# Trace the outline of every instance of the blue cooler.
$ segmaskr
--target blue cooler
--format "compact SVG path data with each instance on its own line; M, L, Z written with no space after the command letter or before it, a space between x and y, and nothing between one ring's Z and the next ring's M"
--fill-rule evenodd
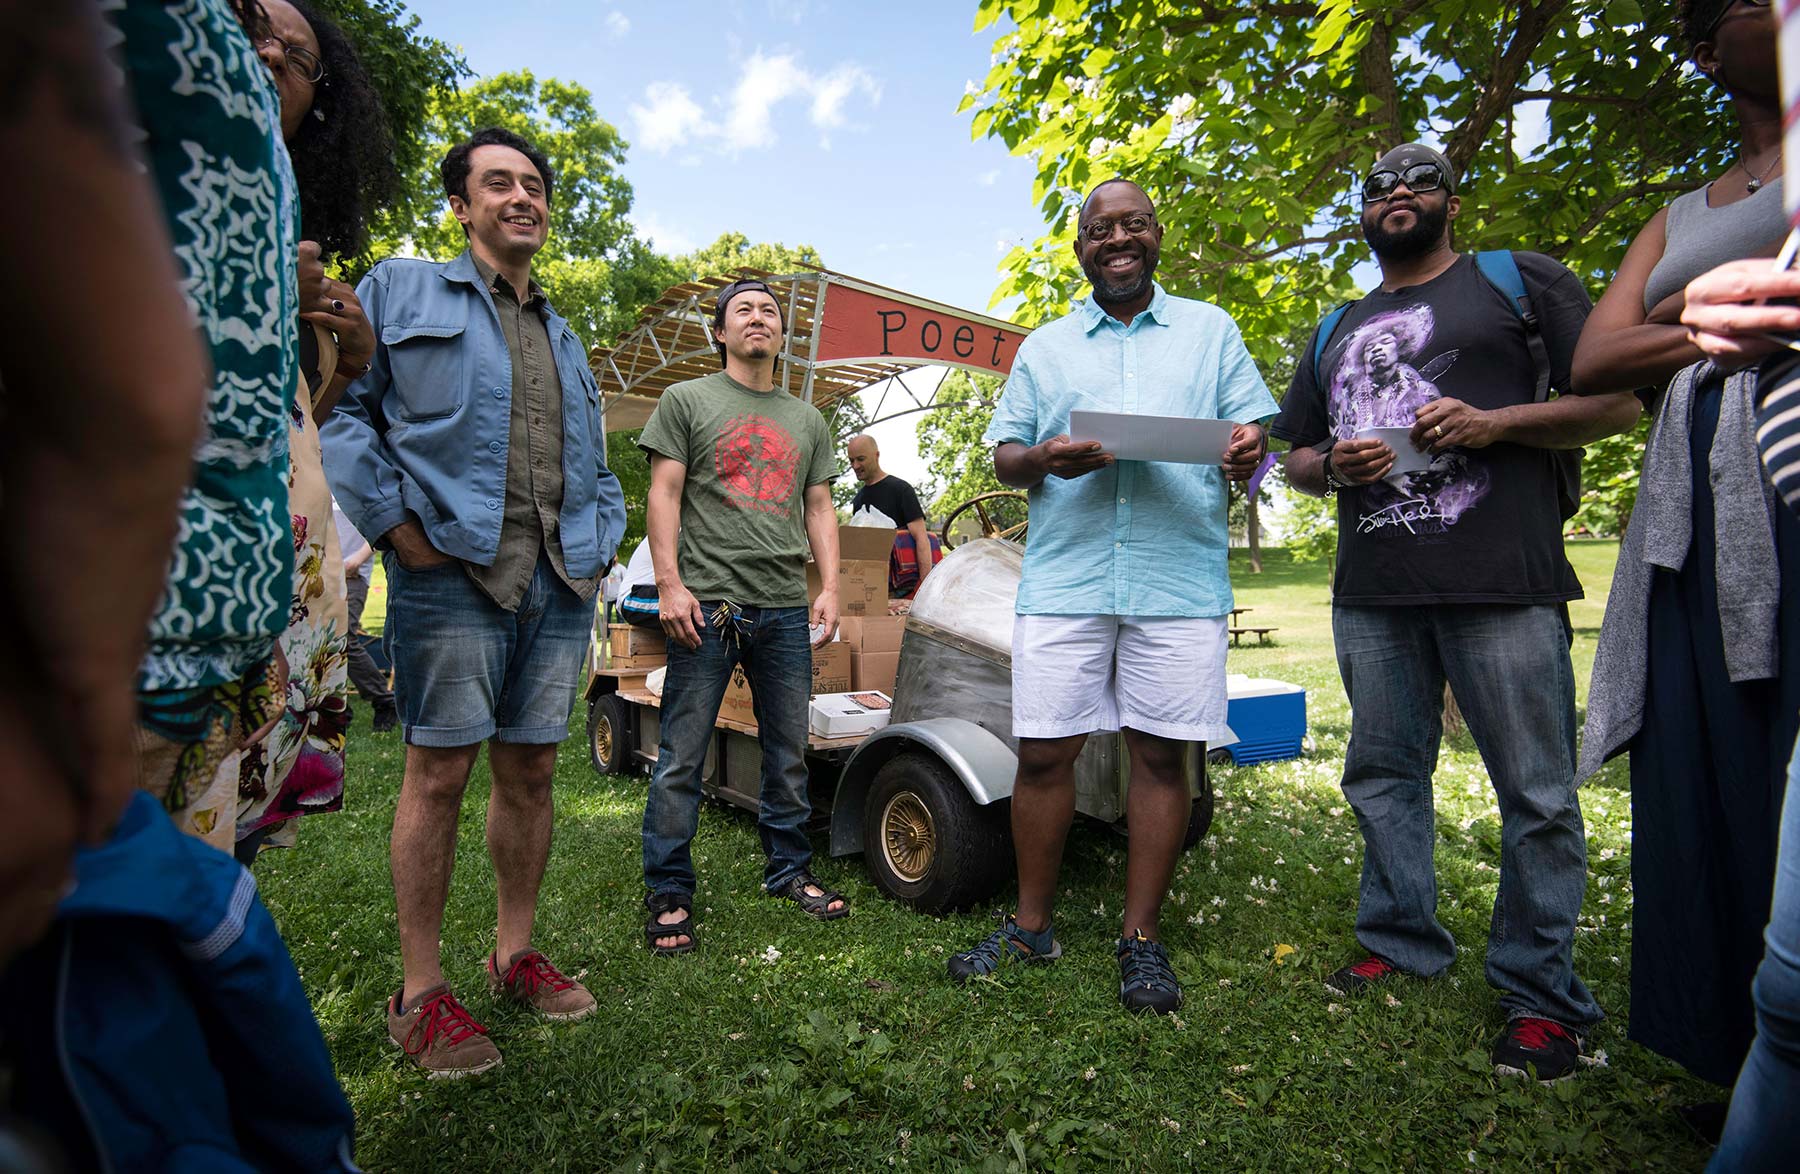
M1294 758L1301 755L1306 731L1305 691L1302 687L1281 681L1234 674L1228 677L1228 724L1237 741L1226 746L1235 766Z

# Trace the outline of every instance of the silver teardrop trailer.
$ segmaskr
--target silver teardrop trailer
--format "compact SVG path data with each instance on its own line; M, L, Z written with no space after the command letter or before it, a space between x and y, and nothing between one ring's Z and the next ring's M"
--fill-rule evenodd
M817 831L827 831L832 856L861 854L875 886L889 896L931 913L983 902L1011 879L1012 859L1008 818L1018 744L1012 733L1011 639L1026 527L994 520L1022 503L1011 494L990 495L954 512L944 528L947 553L913 598L902 638L890 724L862 738L810 740L807 756ZM911 396L904 373L930 363L1004 375L1024 332L1018 327L822 271L783 278L765 276L791 312L781 377L801 377L797 393L826 409L865 388L879 383ZM654 395L670 384L717 368L703 329L703 299L730 277L672 288L625 340L592 356L610 430L640 426ZM589 745L594 768L605 775L647 771L658 756L660 698L646 686L643 672L610 669L596 656L587 692ZM757 808L761 757L755 726L721 716L702 769L705 793L750 812ZM1093 735L1076 762L1076 807L1079 814L1123 830L1130 769L1121 734ZM1196 843L1212 822L1213 799L1203 757L1190 750L1188 772L1193 801L1186 842ZM966 511L983 535L954 546L952 528ZM913 395L914 403L891 416L940 406Z

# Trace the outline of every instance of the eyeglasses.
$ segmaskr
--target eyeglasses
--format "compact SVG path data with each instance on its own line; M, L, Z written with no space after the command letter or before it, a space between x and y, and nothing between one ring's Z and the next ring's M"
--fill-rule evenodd
M1403 184L1416 195L1445 188L1448 181L1443 171L1436 163L1423 162L1412 165L1400 172L1389 169L1376 170L1364 179L1361 190L1364 205L1384 201L1391 197L1396 189Z
M1706 29L1702 36L1702 40L1709 40L1714 33L1736 6L1736 4L1728 2L1720 11L1718 15ZM1759 9L1768 9L1771 5L1771 0L1737 0L1748 8Z
M1118 220L1098 219L1090 221L1080 226L1078 230L1088 241L1096 243L1103 242L1111 237L1115 226L1123 227L1127 234L1135 237L1148 236L1157 224L1154 215L1141 213L1131 215Z
M314 53L302 47L291 44L279 37L271 35L258 44L259 49L275 44L280 47L289 66L298 77L307 82L315 85L323 80L326 71L323 61Z

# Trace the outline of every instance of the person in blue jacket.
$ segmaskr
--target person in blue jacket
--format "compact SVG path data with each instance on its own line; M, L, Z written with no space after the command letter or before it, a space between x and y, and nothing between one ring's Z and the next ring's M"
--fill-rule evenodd
M327 476L344 513L383 552L389 595L385 633L408 755L390 845L404 980L389 1005L389 1037L432 1077L471 1075L498 1066L501 1055L444 979L439 942L464 790L482 743L487 740L493 781L486 831L498 889L497 947L484 968L490 992L563 1022L592 1013L596 1000L530 945L539 887L549 857L556 746L566 737L595 613L595 594L625 527L620 485L607 467L597 386L581 341L531 278L532 261L547 240L554 176L548 158L512 132L489 127L449 150L440 168L450 208L468 234L468 248L448 264L395 258L374 267L357 291L377 341L369 367L350 387L321 432Z

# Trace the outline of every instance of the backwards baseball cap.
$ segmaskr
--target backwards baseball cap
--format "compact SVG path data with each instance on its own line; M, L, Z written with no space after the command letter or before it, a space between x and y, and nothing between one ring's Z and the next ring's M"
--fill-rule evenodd
M1418 142L1408 142L1392 148L1379 159L1369 171L1369 177L1380 171L1391 171L1403 176L1407 170L1420 164L1436 165L1443 177L1445 190L1453 195L1456 189L1457 174L1447 158L1437 150Z

